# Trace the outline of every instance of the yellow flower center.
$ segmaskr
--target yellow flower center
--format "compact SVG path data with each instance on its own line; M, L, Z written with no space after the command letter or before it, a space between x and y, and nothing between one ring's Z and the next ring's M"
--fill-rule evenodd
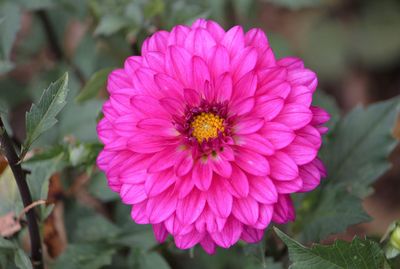
M199 141L197 142L202 142L204 139L207 140L211 138L215 138L218 137L218 133L219 131L224 132L224 127L223 123L224 123L223 119L221 118L217 115L210 113L204 113L204 112L199 115L195 116L193 121L191 123L191 127L193 128L193 132L192 135Z

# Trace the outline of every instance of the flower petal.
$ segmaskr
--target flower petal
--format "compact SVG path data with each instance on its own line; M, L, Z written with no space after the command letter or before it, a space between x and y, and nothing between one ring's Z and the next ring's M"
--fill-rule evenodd
M246 150L244 149L240 149L240 152L237 154L236 159L236 164L242 169L248 173L253 175L260 176L264 176L268 175L270 171L270 167L268 162L266 158L259 154L255 152Z
M176 215L183 224L191 224L196 221L196 220L200 215L202 213L206 203L206 194L196 189L193 189L191 193L184 198L179 200L177 204L176 213Z

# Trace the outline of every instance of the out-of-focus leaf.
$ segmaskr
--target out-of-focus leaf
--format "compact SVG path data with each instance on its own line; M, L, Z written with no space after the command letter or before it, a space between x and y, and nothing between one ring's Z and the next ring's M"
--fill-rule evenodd
M114 200L119 199L119 195L111 190L108 186L107 184L107 180L104 174L100 172L97 172L91 179L88 186L88 190L90 194L91 194L100 200L104 202L109 202Z
M16 3L12 1L3 1L0 4L0 59L8 60L11 52L12 46L15 40L17 32L19 31L21 24L20 22L21 18L21 13L20 9Z
M98 26L96 28L94 32L95 35L101 35L108 36L113 34L120 30L127 25L127 22L125 18L120 16L112 15L106 15L101 18L101 19Z
M38 10L51 8L56 6L57 5L57 1L49 0L15 0L15 2L18 2L24 9L31 10Z
M163 0L151 0L147 2L147 3L144 7L143 13L146 19L147 18L151 18L162 13L164 11L165 5Z
M168 269L170 268L166 261L160 256L160 254L153 252L145 252L138 257L138 268L143 269L156 269L154 268L161 269Z
M17 267L18 267L21 269L32 269L32 264L29 258L25 252L20 248L18 248L15 252L14 257L14 261Z
M53 268L62 269L97 269L103 266L110 265L112 260L112 257L117 250L107 245L99 244L69 244L66 250L56 261L53 266ZM96 229L93 226L92 229Z
M96 97L100 90L105 87L108 75L113 69L114 68L104 68L94 73L81 91L75 99L76 102L83 102L93 98Z
M355 224L372 220L364 211L360 199L344 190L332 187L321 193L316 193L319 197L318 202L318 206L309 213L305 212L299 212L296 223L300 223L302 227L301 236L301 241L306 242L315 242L331 234L343 231L349 226ZM304 199L302 203L309 203L308 199Z
M9 268L15 264L18 268L23 269L32 269L32 264L29 258L22 248L19 247L16 242L9 240L0 237L0 265L6 265L6 263L8 267L3 267L5 268Z
M327 184L346 187L351 189L353 193L357 194L362 197L368 194L370 184L390 168L390 164L387 158L397 144L397 142L392 133L392 131L398 112L399 102L399 98L395 98L390 100L371 105L364 109L360 107L356 108L336 124L335 128L327 137L328 142L322 150L322 157L324 162L327 166L328 172Z
M119 234L120 230L119 228L103 217L99 215L94 215L78 220L78 225L76 230L74 234L74 238L75 242L86 242L84 243L94 242L102 240L106 240L109 241L114 239Z
M23 157L26 153L33 142L44 132L50 128L57 123L56 117L66 103L66 99L68 91L67 85L68 81L68 75L66 72L60 79L50 85L43 93L37 105L33 104L30 110L26 115L26 123L27 137L24 143L21 155Z
M278 229L274 228L276 233L287 246L289 250L289 257L292 262L290 269L319 269L323 268L328 269L346 269L350 268L359 269L366 269L389 268L382 250L377 243L373 241L356 237L351 243L338 240L332 245L326 246L317 244L309 248L307 248L289 237Z
M23 208L22 201L21 201L18 190L11 168L8 165L5 170L0 174L0 216L4 215L9 212L14 211L17 215Z
M313 7L317 7L323 5L323 4L329 2L326 0L266 0L266 2L270 2L287 8L297 10L297 9Z

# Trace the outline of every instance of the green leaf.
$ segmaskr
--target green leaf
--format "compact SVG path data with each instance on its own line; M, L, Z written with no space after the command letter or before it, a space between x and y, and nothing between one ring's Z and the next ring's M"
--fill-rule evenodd
M301 241L306 242L315 242L331 234L340 232L344 230L349 226L355 224L370 221L371 219L364 211L361 203L361 199L349 193L345 190L340 189L336 188L330 188L320 194L317 204L319 205L308 214L306 213L298 213L298 219L295 225L299 222L302 227L301 237ZM308 203L308 199L312 198L312 195L303 201L303 203Z
M20 9L16 3L12 1L5 1L2 3L0 3L0 59L9 60L10 53L16 37L16 35L19 30L21 26L21 13Z
M109 202L114 200L119 199L119 195L111 190L108 186L106 176L102 173L98 172L93 175L93 176L90 181L88 187L88 191L91 195L95 196L98 199L104 202Z
M76 242L93 242L101 240L112 240L118 236L120 229L109 221L103 217L99 215L94 215L79 220L77 228L74 234L74 238ZM97 227L94 230L93 227Z
M322 157L324 162L327 166L328 173L327 184L343 186L362 197L368 194L369 186L391 167L387 158L398 142L392 134L392 131L398 111L399 104L399 98L395 98L390 100L371 105L366 108L358 107L337 123L336 127L327 137L327 143L322 150Z
M32 264L29 258L25 252L20 248L18 248L14 254L14 261L17 267L18 267L21 269L32 269Z
M95 97L101 89L105 86L107 80L108 74L114 69L112 68L104 68L94 73L84 87L79 94L75 99L75 101L79 103L82 102L86 101Z
M60 79L50 85L43 93L37 105L33 104L30 110L26 115L26 123L27 137L23 146L21 156L23 157L29 149L31 145L42 133L50 128L57 123L56 117L66 103L66 99L68 91L67 87L68 79L68 75L66 72Z
M0 174L0 216L4 215L11 211L15 212L17 215L23 208L22 202L21 200L14 176L9 166L7 166L5 170Z
M94 32L95 35L100 35L109 36L115 33L120 30L127 25L127 21L123 17L115 15L106 15L101 18L99 25L96 28Z
M139 257L139 268L142 269L156 269L154 268L161 269L168 269L170 268L166 261L162 258L160 254L153 252L146 252Z
M332 245L326 246L318 244L314 245L310 248L304 246L289 237L281 231L274 227L276 233L287 246L289 251L289 257L292 262L290 269L351 269L367 269L388 268L387 262L385 258L382 250L376 242L356 237L351 243L343 241L337 240Z
M316 7L321 5L325 3L323 2L328 2L325 0L268 0L266 1L271 2L284 7L295 10L303 8Z
M66 250L56 261L52 268L63 269L97 269L103 266L110 265L112 261L112 257L117 250L107 245L99 244L69 244Z
M13 249L15 248L15 244L11 241L4 238L0 236L0 249Z

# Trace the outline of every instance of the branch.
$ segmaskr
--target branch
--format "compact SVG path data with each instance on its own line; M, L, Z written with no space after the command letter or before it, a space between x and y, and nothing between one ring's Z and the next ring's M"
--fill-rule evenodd
M19 159L12 142L5 129L5 128L2 120L0 116L0 146L3 153L6 158L11 169L13 173L21 196L23 203L24 207L28 207L32 204L32 200L30 192L26 180L26 175L22 169L21 165L19 163ZM42 249L40 235L37 221L33 210L26 211L26 216L28 224L31 246L31 257L33 268L38 269L43 269L43 262Z

